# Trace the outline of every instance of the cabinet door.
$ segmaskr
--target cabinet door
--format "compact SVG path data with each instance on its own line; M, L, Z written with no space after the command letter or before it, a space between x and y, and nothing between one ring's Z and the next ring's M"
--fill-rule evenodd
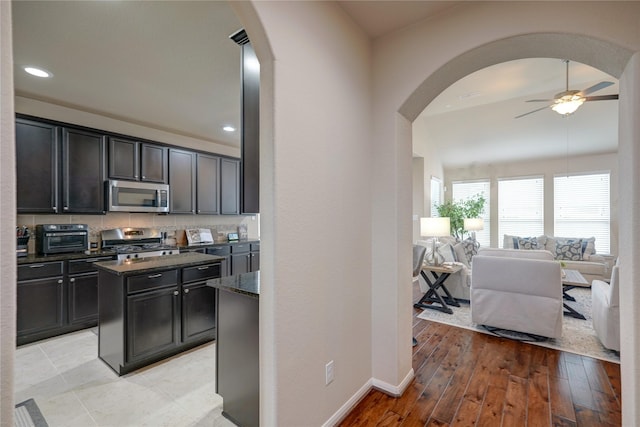
M227 159L221 159L220 166L220 193L221 199L220 214L230 214L235 215L239 214L239 161Z
M105 157L106 143L105 138L102 134L69 128L63 128L63 149L62 153L63 165L62 191L63 201L62 213L105 213L104 204Z
M141 181L161 183L167 183L168 177L168 148L151 144L143 143L140 145L141 165Z
M246 253L242 253L244 254L231 255L231 275L235 275L250 272L250 254Z
M139 144L137 141L115 138L109 138L109 178L114 179L135 180L139 180Z
M16 119L16 167L17 189L17 213L58 213L58 196L59 171L58 167L59 151L58 128L52 125L21 119Z
M202 282L188 285L183 285L182 304L182 338L183 342L190 342L207 336L214 337L214 330L216 325L215 318L215 300L216 296L215 289L206 285L206 282Z
M177 287L173 287L155 291L145 292L127 297L127 362L133 362L163 351L171 350L179 344L180 325L179 308L179 292Z
M63 281L62 277L49 278L18 282L17 285L17 329L18 339L22 335L30 334L34 333L62 327L64 323L63 288Z
M219 170L220 158L202 154L197 154L197 214L219 214Z
M250 271L253 272L257 271L261 268L259 267L260 263L260 252L251 252L250 267Z
M74 276L69 277L69 323L73 324L91 322L95 321L97 325L98 313L98 273L96 273Z
M169 174L170 196L170 213L195 213L195 188L196 184L195 167L195 153L179 150L169 149Z

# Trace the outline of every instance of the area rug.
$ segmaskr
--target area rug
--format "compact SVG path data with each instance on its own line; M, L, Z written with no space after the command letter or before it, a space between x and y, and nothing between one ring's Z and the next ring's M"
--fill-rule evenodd
M14 422L15 427L49 427L38 407L34 399L29 399L15 405Z
M620 363L619 354L603 347L598 339L592 326L591 307L591 292L589 288L575 288L567 293L575 298L576 302L564 301L571 307L585 316L586 320L577 319L569 316L563 316L563 331L561 338L529 343L533 344L613 362ZM452 315L435 310L425 309L417 316L420 318L489 334L487 330L471 321L471 311L468 303L461 303L461 307L451 307L454 313Z

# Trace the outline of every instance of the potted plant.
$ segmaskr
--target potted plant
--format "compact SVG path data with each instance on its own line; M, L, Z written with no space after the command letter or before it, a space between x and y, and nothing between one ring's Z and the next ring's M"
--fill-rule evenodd
M478 218L483 212L486 200L481 192L464 200L460 201L447 201L442 204L435 206L438 212L440 217L449 217L450 219L451 235L459 240L463 240L464 228L464 218Z

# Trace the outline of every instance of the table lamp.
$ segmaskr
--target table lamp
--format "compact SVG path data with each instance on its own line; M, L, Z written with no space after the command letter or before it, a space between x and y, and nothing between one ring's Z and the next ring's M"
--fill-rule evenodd
M420 223L420 228L421 236L433 238L432 243L432 250L427 259L427 262L431 265L440 266L444 260L444 258L437 250L437 245L438 237L446 236L450 235L450 217L422 217Z
M470 236L476 246L476 247L480 247L476 239L476 231L483 230L484 222L482 218L464 218L464 230L471 232Z

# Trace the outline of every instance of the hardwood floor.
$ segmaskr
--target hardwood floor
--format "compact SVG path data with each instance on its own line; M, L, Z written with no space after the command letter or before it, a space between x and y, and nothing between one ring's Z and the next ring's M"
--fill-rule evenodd
M417 318L420 310L415 310L413 332L419 343L413 350L413 364L415 378L401 398L394 398L373 389L339 425L343 426L414 426L593 426L604 427L621 425L621 386L619 365L609 362L488 335Z

